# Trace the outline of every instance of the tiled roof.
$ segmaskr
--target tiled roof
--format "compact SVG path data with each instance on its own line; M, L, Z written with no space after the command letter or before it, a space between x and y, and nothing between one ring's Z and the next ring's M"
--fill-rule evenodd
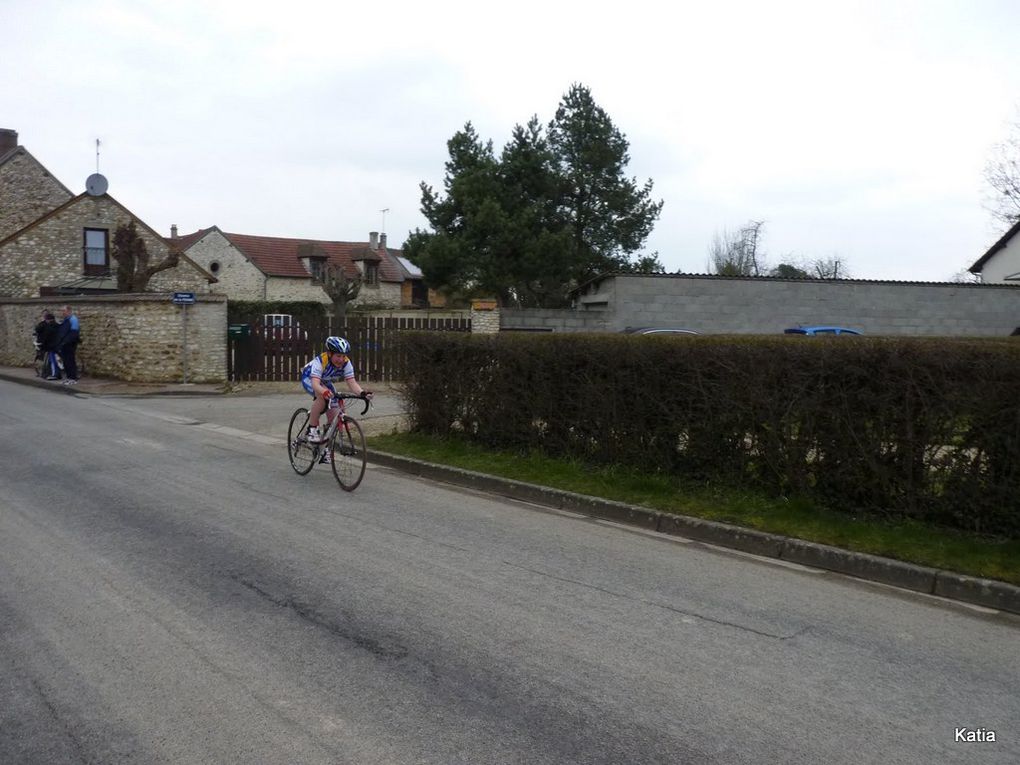
M185 251L211 231L216 227L208 227L210 228L200 229L190 234L184 236L172 237L168 238L164 237L165 242L172 247L176 247L181 251Z
M327 256L327 262L342 267L348 276L353 277L360 272L354 264L355 259L365 259L366 253L377 255L379 260L379 279L384 282L403 282L403 276L397 264L390 257L383 257L382 250L370 251L368 242L342 242L257 236L223 232L224 236L262 271L269 276L307 278L309 275L298 258L298 247L304 244L313 244L317 251Z

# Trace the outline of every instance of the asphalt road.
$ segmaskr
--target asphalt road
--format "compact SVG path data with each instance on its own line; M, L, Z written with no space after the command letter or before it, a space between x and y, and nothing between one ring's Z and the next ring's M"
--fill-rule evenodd
M341 493L328 469L300 478L289 469L282 444L144 401L66 396L0 382L0 763L763 763L1015 763L1020 761L1020 619L896 590L430 483L372 466L357 493ZM953 740L957 727L993 731L997 740L969 744Z

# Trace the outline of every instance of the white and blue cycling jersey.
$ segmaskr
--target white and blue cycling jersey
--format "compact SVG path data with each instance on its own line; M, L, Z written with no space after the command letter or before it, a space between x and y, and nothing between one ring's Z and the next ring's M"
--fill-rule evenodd
M335 392L332 383L338 380L348 380L355 377L355 371L352 363L349 358L340 368L335 366L330 362L330 353L323 353L313 358L301 371L301 383L304 389L311 395L315 395L312 385L312 378L319 378L323 384Z

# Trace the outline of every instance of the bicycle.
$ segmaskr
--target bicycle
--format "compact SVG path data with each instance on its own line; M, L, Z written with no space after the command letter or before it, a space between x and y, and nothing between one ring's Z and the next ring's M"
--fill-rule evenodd
M355 490L359 485L366 469L367 455L364 434L358 421L347 413L342 400L358 399L366 403L361 415L366 414L371 405L370 400L361 395L337 392L331 400L327 415L330 423L320 443L310 443L307 438L309 410L303 407L297 409L292 415L288 430L288 454L291 466L301 476L307 475L322 456L324 447L329 447L333 474L342 489L349 492ZM329 414L336 409L338 414Z

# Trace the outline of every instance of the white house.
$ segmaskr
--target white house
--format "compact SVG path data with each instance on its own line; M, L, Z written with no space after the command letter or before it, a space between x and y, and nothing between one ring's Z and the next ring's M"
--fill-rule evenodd
M982 282L986 284L1015 284L1020 285L1020 235L1020 221L1018 221L977 261L968 269L972 273L979 274Z

